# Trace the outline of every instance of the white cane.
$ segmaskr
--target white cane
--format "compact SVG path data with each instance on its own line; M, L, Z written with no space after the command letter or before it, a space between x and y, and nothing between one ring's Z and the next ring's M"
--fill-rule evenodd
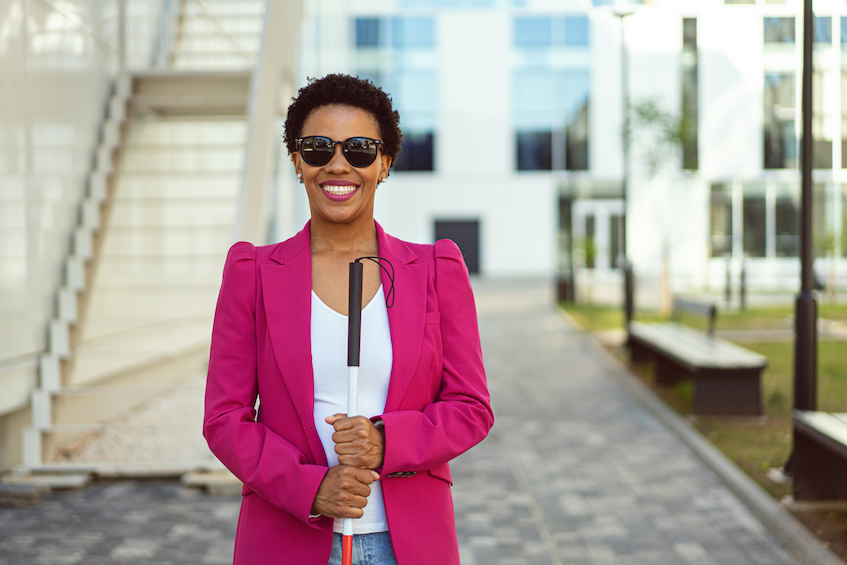
M363 264L358 261L349 263L349 291L348 314L348 384L347 417L352 417L357 415L358 378L360 350L361 326L361 315L363 280ZM344 518L342 522L342 565L352 565L353 518Z

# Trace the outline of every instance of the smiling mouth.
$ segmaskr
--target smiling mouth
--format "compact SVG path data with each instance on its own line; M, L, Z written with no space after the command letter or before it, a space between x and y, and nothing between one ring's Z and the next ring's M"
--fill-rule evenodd
M336 195L345 195L349 194L353 192L358 188L354 185L343 185L339 186L331 185L322 185L321 188L325 191L331 194Z

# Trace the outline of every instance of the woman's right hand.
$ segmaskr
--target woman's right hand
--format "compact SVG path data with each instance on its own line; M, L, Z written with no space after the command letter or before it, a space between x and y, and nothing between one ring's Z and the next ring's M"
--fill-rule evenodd
M379 475L373 471L345 465L337 465L330 468L321 483L312 506L311 513L334 518L360 518L367 503L367 497L370 493L370 484L379 479Z

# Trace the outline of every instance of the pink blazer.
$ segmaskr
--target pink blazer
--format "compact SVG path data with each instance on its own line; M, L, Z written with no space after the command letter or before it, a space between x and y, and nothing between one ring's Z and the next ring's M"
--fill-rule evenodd
M327 564L331 550L332 520L328 518L309 519L311 504L328 467L313 417L314 391L310 342L311 273L309 223L299 234L281 243L259 247L243 242L233 245L227 257L214 322L205 403L204 434L214 455L244 483L242 507L236 532L235 564ZM466 266L457 245L446 239L429 246L407 243L387 235L377 223L379 254L391 261L395 270L395 302L388 312L393 352L393 364L384 415L386 448L381 476L386 512L395 552L400 565L459 564L449 461L484 439L493 423L481 351L475 307ZM391 284L383 272L383 289L387 292Z

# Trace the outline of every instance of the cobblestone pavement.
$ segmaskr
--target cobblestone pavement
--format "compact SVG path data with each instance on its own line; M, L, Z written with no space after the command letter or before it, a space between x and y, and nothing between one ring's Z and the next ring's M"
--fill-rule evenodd
M629 396L611 373L623 370L588 337L575 330L554 310L548 284L480 281L476 283L484 350L497 422L489 438L454 462L454 496L463 565L498 565L677 564L762 565L795 563L776 540L690 451L683 443ZM239 502L238 496L211 496L168 481L98 481L84 490L49 495L40 508L0 510L0 564L173 564L230 562Z

